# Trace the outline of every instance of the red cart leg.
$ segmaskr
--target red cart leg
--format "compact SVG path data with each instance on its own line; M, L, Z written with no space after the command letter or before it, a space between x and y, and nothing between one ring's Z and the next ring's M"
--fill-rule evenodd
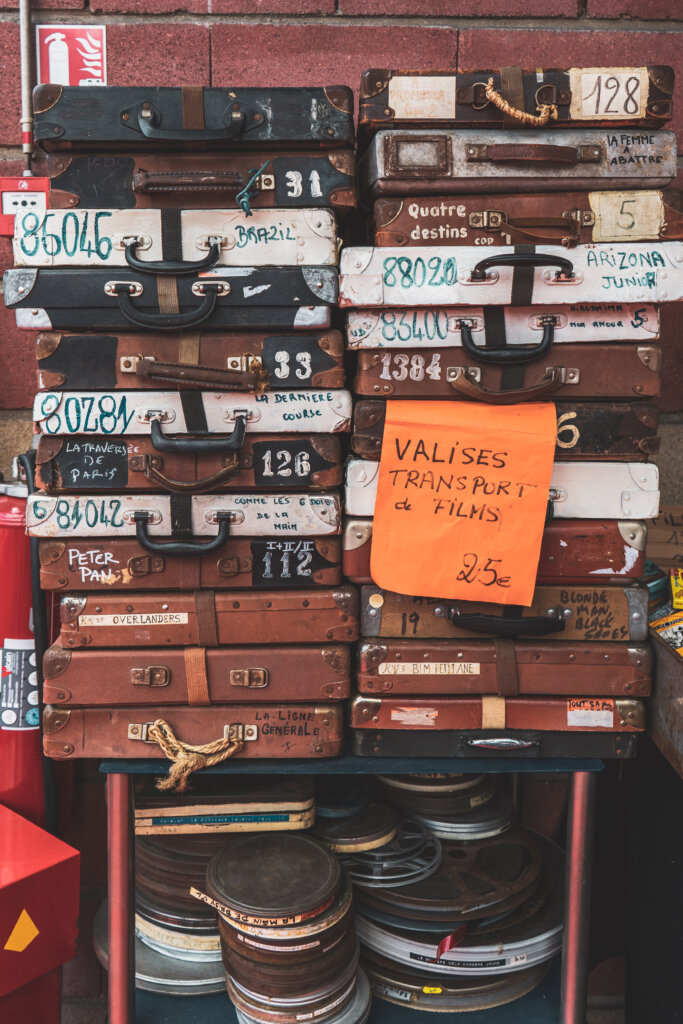
M585 1024L586 1012L588 962L588 944L596 774L592 772L575 772L572 776L568 821L564 932L562 959L562 982L560 1024Z
M108 827L108 896L109 917L108 924L109 946L109 1024L134 1024L134 957L133 934L133 836L130 779L128 775L118 773L107 775Z

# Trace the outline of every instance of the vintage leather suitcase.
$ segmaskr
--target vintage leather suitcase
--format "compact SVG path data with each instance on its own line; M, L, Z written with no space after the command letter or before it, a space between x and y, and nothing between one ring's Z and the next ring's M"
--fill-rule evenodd
M517 759L540 758L622 759L636 757L638 733L620 732L568 732L516 730L484 731L479 730L457 731L412 730L406 731L352 729L351 734L351 752L357 756L376 757L441 757L446 758L475 757L513 758ZM449 770L445 763L444 771Z
M537 585L530 607L505 606L480 602L469 602L405 596L371 586L361 587L361 635L366 638L379 637L447 639L484 634L506 637L538 637L551 634L559 640L644 642L647 637L648 589L637 583L624 587L605 587L593 581L575 587Z
M43 83L33 90L34 139L47 150L68 149L125 150L141 146L152 149L215 148L259 149L298 148L336 148L354 145L353 92L346 86L303 88L212 88L200 86L185 86L181 88L145 87L74 87Z
M143 272L164 274L197 272L219 266L336 266L338 250L337 229L334 215L326 209L289 209L255 210L248 219L241 210L124 210L99 208L94 210L29 212L16 216L13 240L14 265L19 267L100 268L123 267Z
M358 167L360 196L367 202L386 196L401 196L540 191L655 189L667 187L677 175L676 134L670 131L627 131L610 128L569 128L560 132L546 127L519 130L502 128L493 134L486 128L475 129L383 130L374 135Z
M94 594L72 593L62 598L60 607L61 629L57 642L65 648L140 647L197 645L205 648L225 645L350 643L358 637L358 594L353 587L346 585L333 589L289 591L235 591L226 593L201 590L192 593L174 592L119 594L106 592Z
M655 515L659 505L658 470L655 465L647 463L578 461L574 462L554 462L549 497L553 516L560 518L620 519L626 517L646 519ZM367 460L350 459L346 467L345 511L351 516L373 516L380 463ZM440 492L443 501L461 502L456 493L452 500L443 486ZM414 479L409 483L406 475L403 487L418 486ZM457 468L453 472L454 480Z
M474 345L495 348L539 344L544 336L551 336L551 343L613 343L634 342L645 344L657 341L660 335L659 311L657 306L649 304L587 304L520 309L510 306L444 308L417 308L376 311L372 310L350 310L347 314L347 348L354 349L398 348L414 347L445 348L461 347L465 336L472 335Z
M654 403L597 403L561 401L556 403L557 423L557 441L555 455L557 459L593 460L597 459L630 461L645 460L659 450L659 440L656 436L660 413ZM380 399L357 400L354 407L351 446L355 453L364 458L376 460L380 458L386 408L386 403ZM363 362L368 353L359 353L359 364ZM412 392L405 397L413 397Z
M567 192L560 196L533 192L514 195L439 197L427 199L381 199L374 204L371 240L374 246L463 245L480 245L551 244L571 247L579 243L611 242L679 239L683 237L683 198L679 189L668 189L663 192L639 190L616 192Z
M399 128L429 125L449 127L483 126L527 129L537 123L546 121L549 128L604 124L611 126L644 125L659 127L672 117L674 78L673 68L665 66L547 69L528 69L512 66L499 69L457 72L372 69L362 74L359 101L359 131L365 136L381 128Z
M338 756L343 750L344 735L343 710L341 704L230 705L207 707L168 707L164 706L119 708L70 708L46 706L43 712L43 749L46 755L58 759L74 757L160 759L165 756L161 749L148 735L148 727L158 719L166 720L179 740L187 744L202 745L226 737L244 742L244 746L233 756L239 758L313 758Z
M194 494L229 490L324 489L341 486L343 480L341 439L337 436L268 434L247 436L239 450L202 454L199 446L206 443L206 439L196 438L197 453L159 452L150 438L114 440L106 436L40 437L36 458L36 487L49 493L108 491L149 491Z
M422 246L409 249L397 248L349 247L342 250L340 262L339 305L343 307L411 307L418 303L431 306L468 305L525 305L586 302L670 302L683 300L683 241L642 243L600 243L596 245L578 245L570 250L554 245L513 247L493 246L484 249L475 247Z
M550 522L544 528L537 574L537 584L593 584L599 579L600 585L621 584L639 579L645 571L646 523L635 521L562 519ZM344 519L343 543L343 569L345 577L355 583L373 583L370 568L373 519Z
M270 157L261 153L238 152L224 153L199 152L179 153L133 152L124 154L52 153L46 155L46 169L51 181L49 208L58 209L111 207L120 209L141 208L175 208L204 209L208 207L238 208L237 195L248 198L248 208L289 207L333 207L340 215L357 206L355 155L349 150L299 152L279 149Z
M623 643L592 644L552 640L531 642L507 640L438 641L427 644L416 640L378 641L364 640L359 644L357 681L359 693L379 696L441 694L494 694L505 697L544 694L548 695L647 697L650 693L653 668L652 649L648 646ZM54 703L55 697L44 698Z
M216 269L173 277L123 269L114 270L96 269L80 270L27 268L6 270L3 280L5 305L16 310L17 327L34 330L50 329L91 330L128 329L131 325L157 331L184 330L200 326L213 329L228 328L327 328L330 323L330 306L337 304L338 278L336 268L257 268L241 267Z
M662 505L657 514L648 525L647 557L661 567L683 567L683 505L669 505Z
M358 696L351 701L349 722L352 728L391 730L431 729L439 730L496 729L566 731L643 731L645 727L645 705L641 700L600 697L533 698L490 696L480 697L411 697L408 702L399 697L372 697Z
M166 705L302 702L337 700L349 697L351 688L350 647L337 645L322 647L294 646L272 646L217 648L188 647L184 648L116 649L73 651L54 645L46 651L43 661L44 679L43 699L45 703L90 706L148 705L162 702Z
M197 387L206 390L247 391L284 388L342 388L345 381L343 361L344 342L339 330L322 333L230 334L189 332L157 335L150 333L112 335L40 333L35 341L39 386L46 389L95 390Z
M45 540L39 542L40 580L44 590L175 590L308 587L313 586L335 586L342 582L340 537L292 539L278 538L234 538L216 555L182 557L148 553L136 539L117 539L99 538L96 542L74 539L67 541Z
M302 389L290 391L272 391L260 394L188 391L38 392L34 402L34 421L38 432L48 435L103 434L110 436L148 435L159 449L192 451L233 450L240 446L247 432L336 433L350 430L352 400L349 391ZM174 436L188 434L225 435L191 443L185 438Z

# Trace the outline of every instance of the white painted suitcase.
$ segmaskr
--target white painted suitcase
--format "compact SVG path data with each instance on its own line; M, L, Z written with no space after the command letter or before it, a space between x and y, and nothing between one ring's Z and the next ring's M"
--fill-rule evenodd
M128 209L124 210L49 210L43 213L28 212L16 214L13 245L15 267L125 267L157 273L196 271L218 266L311 266L336 265L338 249L335 217L329 210L256 209L248 219L241 210L177 210Z
M656 515L659 505L659 481L657 465L646 463L589 462L556 462L553 466L549 499L552 503L554 517L560 518L603 519L646 519ZM347 462L345 496L345 512L353 516L373 516L380 463L368 460L352 459Z
M556 305L528 308L506 306L502 307L475 307L417 308L382 310L350 310L347 314L347 347L351 349L445 347L462 347L462 320L469 326L475 345L483 345L492 339L510 346L540 342L547 324L551 324L553 331L552 344L565 343L649 342L658 340L660 333L659 311L657 305L616 303L604 304L583 303L578 305Z
M339 534L341 530L340 500L336 494L289 494L134 495L124 494L102 497L30 495L26 515L27 532L33 537L65 538L88 537L122 538L136 536L147 550L152 550L146 542L150 538L166 537L187 544L193 537L214 537L215 547L195 547L182 552L166 548L168 554L199 554L217 550L232 536L326 536Z
M328 433L350 431L352 400L350 393L342 390L302 389L295 391L269 391L262 394L188 391L38 392L34 401L34 421L40 433L52 435L101 434L112 436L213 433L230 433L241 430L241 423L249 433L288 432Z
M671 302L683 299L683 241L646 243L579 245L569 251L561 246L535 246L531 252L515 253L515 247L446 247L350 247L343 250L340 263L339 304L344 307L382 307L476 305L543 305L595 302Z

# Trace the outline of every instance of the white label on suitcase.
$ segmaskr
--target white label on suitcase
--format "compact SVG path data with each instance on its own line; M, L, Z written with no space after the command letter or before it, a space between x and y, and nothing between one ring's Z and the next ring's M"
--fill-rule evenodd
M137 613L117 614L79 615L79 625L83 627L99 627L118 626L135 627L153 625L188 624L188 613L165 613Z
M146 391L82 392L39 392L34 401L33 416L40 432L52 435L101 434L111 436L150 435L152 421L159 421L163 434L180 435L189 433L179 392ZM350 431L352 400L349 392L341 390L300 389L289 391L269 391L262 394L247 394L224 392L201 392L208 432L231 434L239 419L245 419L247 433L283 432L290 433L303 432L322 433Z
M217 266L312 266L335 265L337 261L336 226L334 215L328 210L261 209L253 211L248 220L241 210L188 210L180 212L182 262L197 263L207 258L212 242L220 246ZM41 214L32 211L17 215L13 244L15 266L64 267L125 267L129 265L126 255L127 242L136 242L133 255L140 262L163 262L163 212L158 210L86 210L49 210Z
M612 728L614 721L614 712L615 704L613 699L589 698L585 699L567 699L567 725L572 727L585 728Z
M588 198L595 219L592 234L593 242L636 241L658 238L665 220L664 207L660 191L641 190L636 192L590 192Z
M408 120L417 119L421 121L433 119L447 120L454 119L456 114L456 75L394 76L389 79L388 94L388 106L392 109L395 120Z
M570 117L574 120L634 120L643 118L646 114L649 85L647 67L622 68L573 68L568 71L571 92Z
M399 707L391 710L391 720L404 725L410 725L424 727L435 727L439 713L437 709L425 707Z
M511 247L500 246L487 248L465 247L434 247L395 248L350 247L341 251L339 305L363 307L478 305L506 305L512 302L514 268L510 265L478 266L494 258L517 259ZM534 255L546 262L534 268L530 303L547 305L592 302L658 302L683 300L683 242L650 242L652 243L579 245L569 251L561 246L536 246Z
M656 305L614 304L587 304L524 308L506 307L504 311L505 339L508 345L538 344L544 329L543 319L552 315L554 322L553 343L652 341L659 337L659 313ZM347 315L347 345L348 349L443 347L458 347L462 346L460 320L465 319L470 324L475 344L483 345L485 337L484 309L480 307L447 308L440 309L403 309L375 311L350 310Z
M460 662L441 662L421 663L387 662L379 665L378 670L378 675L414 675L418 676L427 675L480 675L480 663Z

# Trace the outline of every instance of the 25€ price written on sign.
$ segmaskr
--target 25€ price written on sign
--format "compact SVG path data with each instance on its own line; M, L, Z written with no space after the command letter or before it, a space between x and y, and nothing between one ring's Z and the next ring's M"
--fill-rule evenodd
M527 606L531 604L547 507L556 436L556 412L553 403L535 403L502 407L462 402L389 401L387 407L376 498L371 557L371 575L378 586L404 594Z

